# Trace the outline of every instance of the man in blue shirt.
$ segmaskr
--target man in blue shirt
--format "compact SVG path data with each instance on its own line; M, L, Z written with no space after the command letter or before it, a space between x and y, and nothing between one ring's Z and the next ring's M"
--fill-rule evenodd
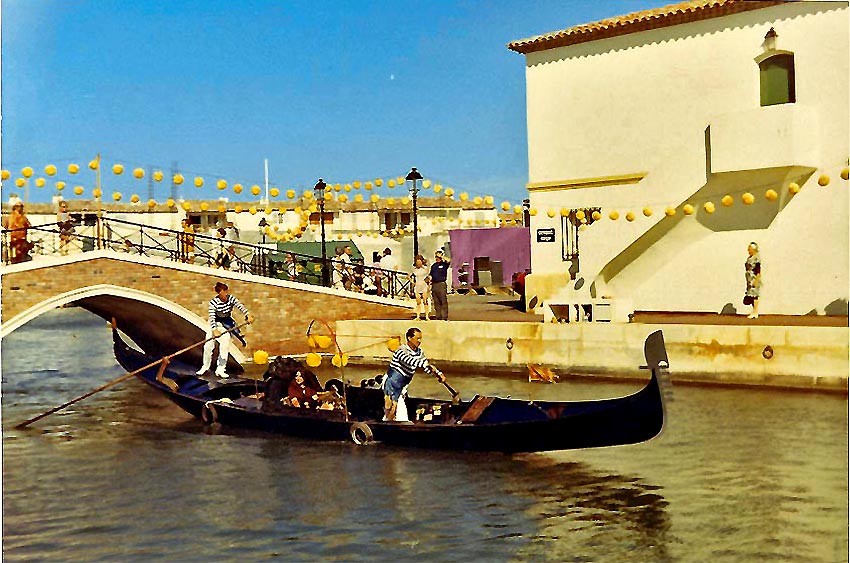
M432 300L437 320L448 320L447 279L449 265L449 261L444 257L443 252L438 250L435 254L435 262L431 265L430 272Z

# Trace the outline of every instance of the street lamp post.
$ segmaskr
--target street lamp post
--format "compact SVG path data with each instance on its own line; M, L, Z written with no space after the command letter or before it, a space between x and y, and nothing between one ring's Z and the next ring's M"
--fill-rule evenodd
M329 273L327 265L326 236L324 218L326 184L321 177L314 187L314 192L319 208L319 217L321 229L321 240L322 262L321 266L322 278L322 285L326 287L330 285L329 280Z
M414 245L413 252L414 258L419 255L418 236L418 217L417 202L418 188L416 182L423 179L422 175L418 171L416 167L413 167L406 177L406 180L413 182L410 190L412 201Z

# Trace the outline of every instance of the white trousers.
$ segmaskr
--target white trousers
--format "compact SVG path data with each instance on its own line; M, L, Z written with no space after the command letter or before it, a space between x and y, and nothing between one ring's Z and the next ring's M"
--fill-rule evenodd
M225 369L230 350L231 337L229 332L225 332L218 337L212 340L207 340L204 345L203 352L203 362L202 371L210 370L213 352L216 341L219 345L219 352L217 360L216 373L220 374L225 373ZM205 338L210 339L214 336L211 329L208 328L206 333ZM217 323L216 327L222 331L226 330L223 325Z

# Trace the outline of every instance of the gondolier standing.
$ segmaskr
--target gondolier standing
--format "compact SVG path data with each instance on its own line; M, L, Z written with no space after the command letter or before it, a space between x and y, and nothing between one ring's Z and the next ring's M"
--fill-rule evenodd
M207 341L204 345L203 352L203 364L196 374L201 376L211 368L213 350L217 341L219 345L219 351L215 375L220 378L228 378L225 368L229 354L231 334L242 342L243 346L247 344L237 328L231 333L225 332L237 326L231 315L234 307L245 314L247 323L252 323L254 318L243 304L234 296L229 294L229 288L224 282L217 282L214 288L217 295L210 301L208 310L209 326L206 335Z
M394 352L383 385L383 389L385 396L385 420L393 422L396 418L396 411L399 399L403 391L411 382L417 368L422 369L427 373L434 373L441 383L445 382L445 378L442 372L435 367L430 365L420 346L422 339L422 331L415 327L409 329L406 333L407 343L398 347Z

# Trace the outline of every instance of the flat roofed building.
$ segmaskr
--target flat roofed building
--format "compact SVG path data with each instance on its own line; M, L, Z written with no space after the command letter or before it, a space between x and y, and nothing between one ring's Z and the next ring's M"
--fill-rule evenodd
M744 265L750 240L760 244L764 280L760 302L761 313L803 314L811 312L848 314L848 185L841 175L848 165L848 74L848 2L699 0L626 15L514 42L508 46L526 57L529 188L533 273L526 278L526 299L551 304L606 299L614 306L615 318L625 320L633 310L748 311L741 303L745 288Z

